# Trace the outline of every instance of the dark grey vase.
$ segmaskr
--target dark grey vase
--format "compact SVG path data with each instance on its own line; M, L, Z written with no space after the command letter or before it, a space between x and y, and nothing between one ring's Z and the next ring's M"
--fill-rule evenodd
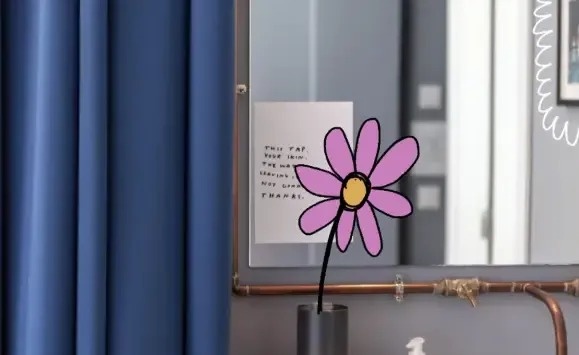
M297 355L348 355L348 306L329 303L324 303L321 314L317 314L317 303L312 304L299 305L297 317Z

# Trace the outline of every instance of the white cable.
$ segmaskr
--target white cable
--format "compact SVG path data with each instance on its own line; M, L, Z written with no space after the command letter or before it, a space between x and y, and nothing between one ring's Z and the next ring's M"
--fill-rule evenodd
M543 115L542 122L542 126L545 131L551 132L553 139L559 141L564 138L566 143L570 146L575 147L579 141L579 127L573 141L569 137L569 121L560 122L561 118L557 115L550 115L553 109L552 105L544 109L544 101L552 95L552 91L544 91L542 87L553 80L550 77L542 75L543 71L553 66L553 63L548 61L543 62L541 57L546 51L551 50L553 46L542 42L554 32L552 29L544 29L539 31L540 24L553 16L549 11L541 11L546 7L552 5L552 1L548 0L537 0L537 5L533 13L536 21L533 27L533 33L536 38L536 46L539 50L535 57L534 63L538 69L536 73L535 78L538 84L537 93L539 97L539 101L537 107L538 112ZM550 116L553 116L549 124L548 121Z

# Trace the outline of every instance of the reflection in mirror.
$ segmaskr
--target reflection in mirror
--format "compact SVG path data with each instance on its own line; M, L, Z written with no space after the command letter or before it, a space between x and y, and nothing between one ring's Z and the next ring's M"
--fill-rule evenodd
M247 109L238 112L240 157L239 176L239 244L247 244L249 268L320 267L331 224L311 235L303 234L297 222L305 208L325 198L307 193L295 177L295 164L306 164L330 170L324 151L324 137L331 127L341 127L348 141L353 145L363 122L374 116L380 123L381 153L402 136L414 135L420 143L420 159L404 178L389 188L399 191L413 202L413 214L405 219L396 219L377 213L377 223L382 233L383 247L379 257L369 258L357 227L346 253L333 252L329 266L447 265L524 264L533 262L529 237L528 158L529 125L532 112L532 49L530 16L501 16L518 13L523 2L501 3L493 12L488 0L452 1L347 0L250 0L249 37L237 40L249 48L247 82L248 94L238 99L247 102ZM570 263L578 260L548 260L552 263ZM527 3L525 11L532 13L531 5Z

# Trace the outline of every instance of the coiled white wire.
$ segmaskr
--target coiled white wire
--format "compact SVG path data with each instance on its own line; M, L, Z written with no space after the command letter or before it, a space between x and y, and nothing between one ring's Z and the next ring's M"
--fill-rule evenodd
M537 0L537 5L533 13L535 18L535 23L533 27L533 34L536 39L536 47L539 49L535 56L534 62L536 67L538 68L535 77L538 84L537 91L539 98L537 109L542 116L542 126L545 131L550 132L553 138L557 141L563 140L570 146L575 147L579 141L579 127L577 128L574 140L570 140L570 134L569 121L562 122L560 117L551 113L554 107L551 105L545 108L545 100L552 95L551 91L544 90L544 86L553 80L542 72L553 66L552 62L546 61L541 58L545 52L551 50L553 46L543 42L555 31L546 28L539 30L540 25L553 16L546 8L552 4L552 0Z

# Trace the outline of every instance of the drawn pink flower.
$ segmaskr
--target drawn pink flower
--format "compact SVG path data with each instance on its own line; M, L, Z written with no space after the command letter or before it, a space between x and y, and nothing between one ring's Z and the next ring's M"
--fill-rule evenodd
M411 136L402 138L396 141L377 159L380 147L380 125L376 119L367 119L358 132L355 154L353 154L348 141L343 130L339 127L333 128L326 134L324 143L326 159L332 171L331 172L307 165L295 165L295 172L303 188L313 195L326 198L307 208L299 218L299 227L304 234L312 235L334 222L333 231L330 236L330 243L335 232L337 240L337 247L342 252L346 251L351 241L355 224L357 224L367 253L375 257L381 253L383 246L381 234L375 212L377 210L393 218L402 218L410 215L413 210L412 203L402 194L386 188L400 180L415 164L419 156L419 146L416 138Z

